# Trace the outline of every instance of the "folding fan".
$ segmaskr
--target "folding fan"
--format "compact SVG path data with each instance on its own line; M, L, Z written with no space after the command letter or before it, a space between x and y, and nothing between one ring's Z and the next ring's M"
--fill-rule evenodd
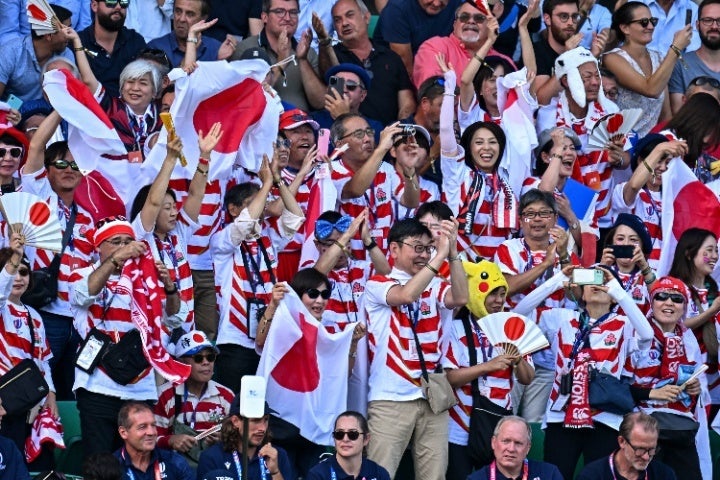
M167 140L170 141L174 140L177 136L176 130L171 114L167 112L162 112L164 113L160 113L160 119L167 131ZM179 159L181 166L185 167L187 166L187 162L186 158L181 151Z
M57 252L61 252L62 233L60 224L57 215L53 214L48 204L38 196L25 192L16 192L6 194L0 197L0 206L3 215L8 224L11 231L23 234L25 245Z
M28 0L27 7L27 13L29 22L32 30L39 35L44 35L53 33L60 30L61 23L50 6L47 0Z
M603 150L611 139L619 135L627 135L632 129L642 116L642 109L628 109L619 112L607 115L598 120L592 128L588 141L588 150Z
M481 13L487 17L493 16L492 12L487 0L468 0L467 3L469 3L478 9Z
M492 345L503 349L505 354L524 356L541 350L549 346L549 342L535 323L526 317L510 312L501 312L488 315L478 320L477 323Z

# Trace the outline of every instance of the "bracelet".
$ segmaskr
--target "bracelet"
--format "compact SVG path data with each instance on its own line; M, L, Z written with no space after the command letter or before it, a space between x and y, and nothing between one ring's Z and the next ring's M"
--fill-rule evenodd
M473 56L474 59L478 61L481 65L482 66L486 65L485 64L485 59L481 57L476 53Z
M648 286L655 282L657 278L655 274L653 273L651 278L649 280L647 279L648 278L644 279L645 284Z
M457 96L453 93L443 93L443 96L453 97Z
M683 58L682 57L682 53L680 49L676 46L673 44L671 44L670 47L672 51L676 54L679 59Z
M199 167L197 167L196 170L196 172L201 174L202 175L207 176L208 172L207 170L203 170Z
M427 269L434 273L434 275L439 275L439 271L434 267L428 263L426 263L425 266Z
M120 270L122 267L122 266L115 258L111 256L110 259L111 263L115 266L116 269Z
M459 254L455 256L450 256L447 258L449 262L460 261L461 261L461 258Z
M561 265L566 264L571 262L571 260L570 256L566 254L565 256L560 258L560 263Z
M20 264L20 262L16 263L13 263L11 259L8 259L8 263L12 266L17 270L19 268Z
M345 251L346 247L347 246L345 246L337 240L333 240L333 245L335 245L339 247L342 251Z
M169 289L165 287L164 288L165 293L168 295L172 295L178 293L178 289L176 285L172 285L175 287L173 289Z
M648 275L653 273L652 267L648 266L644 269L640 271L643 276L644 277Z
M198 43L198 39L196 38L191 38L189 37L185 40L189 43L199 44Z
M562 161L562 155L555 153L554 154L550 154L550 159L556 158Z
M333 40L329 37L325 37L327 38L319 39L318 41L318 45L324 47L331 45L332 41Z
M206 166L210 165L209 164L209 160L211 159L200 156L202 157L199 158L199 165Z
M364 245L365 250L368 251L369 251L377 247L379 247L378 246L374 239L371 239L370 243L366 245Z
M410 180L414 179L416 177L416 173L412 173L414 174L408 176L408 175L403 172L403 176L407 179ZM454 94L453 95L454 97Z
M650 167L650 166L646 160L644 158L642 162L642 163L649 172L650 174L654 176L655 174L654 169Z
M73 51L78 52L85 51L84 47L80 46L82 47L75 47L74 46Z

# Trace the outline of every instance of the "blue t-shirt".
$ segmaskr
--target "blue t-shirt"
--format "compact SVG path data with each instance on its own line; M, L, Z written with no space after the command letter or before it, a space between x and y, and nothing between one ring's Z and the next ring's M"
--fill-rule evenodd
M180 50L175 34L171 32L163 36L152 40L148 43L148 47L153 48L160 49L164 51L168 57L173 67L179 67L186 53ZM199 61L214 61L218 60L218 51L222 43L210 36L203 36L200 44L197 50L197 55L196 59Z
M0 437L0 480L30 480L30 476L26 467L25 460L15 444L9 439L4 437Z
M156 480L155 469L156 462L161 475L164 474L166 479L179 480L193 480L194 477L191 469L186 460L179 454L171 450L155 448L152 453L150 462L146 472L143 472L133 466L131 459L123 447L112 454L119 459L123 473L124 471L123 480Z
M234 456L232 452L225 452L221 443L217 443L201 453L198 463L197 472L197 479L202 480L205 474L214 470L226 470L234 474L239 476ZM282 475L284 480L292 480L292 468L286 451L280 447L274 446L278 452L278 467ZM261 474L259 458L256 453L248 462L248 476L249 480L270 480L270 475L261 476ZM242 456L238 455L239 462L242 462Z
M456 9L461 5L463 0L450 0L446 8L436 15L428 15L420 6L418 0L395 0L387 3L380 16L374 34L374 40L385 43L410 44L414 55L417 51L420 45L426 40L435 36L446 36L451 33Z
M336 456L332 456L312 468L308 473L304 480L353 480L357 479L374 480L391 480L387 470L373 461L366 458L363 458L359 474L355 477L346 473L339 465L337 461Z
M528 459L528 478L533 479L538 478L544 480L563 480L562 474L555 465L549 463ZM466 480L486 480L490 479L490 465L486 465L486 466L468 476ZM507 478L500 471L496 471L496 475L497 480L506 480Z

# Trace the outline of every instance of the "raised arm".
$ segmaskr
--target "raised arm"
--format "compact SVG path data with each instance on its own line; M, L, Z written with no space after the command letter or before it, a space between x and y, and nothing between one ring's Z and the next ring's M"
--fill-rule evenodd
M353 219L348 228L318 259L313 268L326 275L333 269L341 256L346 254L346 249L349 243L358 231L367 218L368 210L366 207L359 216Z
M472 101L475 96L474 79L477 73L485 63L485 58L497 39L497 33L499 29L499 25L497 19L491 16L487 20L487 39L470 59L464 71L462 72L460 84L460 108L464 111L469 110L472 105ZM438 58L438 62L443 73L448 70L447 64L443 69L444 57L441 62Z
M451 64L446 64L443 54L439 54L436 59L443 73L445 83L440 115L440 124L439 135L442 154L448 157L455 157L458 153L458 147L454 129L455 108L454 99L455 96L454 91L456 83L456 75Z
M220 122L216 122L205 137L202 131L198 131L198 140L200 152L200 157L199 162L188 189L188 196L185 201L183 208L186 214L193 222L197 222L206 188L211 153L221 138L223 134L222 126Z
M44 165L44 157L46 145L60 124L62 119L56 111L52 111L41 123L38 128L29 145L27 160L22 169L22 174L32 174L42 169Z
M630 179L623 187L623 199L626 205L630 205L634 204L638 194L650 179L660 175L656 171L660 162L668 157L684 157L687 152L687 144L685 140L677 140L675 141L659 143L644 160L637 166Z
M525 13L520 18L518 24L518 28L521 51L521 55L524 67L527 68L528 74L534 76L537 72L537 64L531 37L528 28L530 20L537 17L539 13L539 8L540 0L531 0Z
M150 188L144 205L140 213L140 217L143 228L147 233L154 230L158 215L162 206L168 186L171 175L177 160L182 150L182 143L179 136L167 142L167 152L160 170Z
M362 196L368 190L385 156L392 146L394 137L403 131L399 126L399 122L395 122L384 129L380 134L380 141L370 157L345 185L342 190L341 199L345 200Z
M63 27L63 32L68 39L68 43L72 44L72 48L74 52L76 66L77 66L82 80L94 95L97 90L99 83L92 70L88 61L87 56L81 41L76 31L71 27Z

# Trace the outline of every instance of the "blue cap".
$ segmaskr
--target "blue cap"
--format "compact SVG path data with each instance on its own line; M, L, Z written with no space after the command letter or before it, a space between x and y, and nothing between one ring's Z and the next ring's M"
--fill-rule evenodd
M349 63L342 63L332 67L326 71L325 76L325 84L329 83L329 78L335 75L339 72L349 72L353 73L357 75L367 91L370 87L371 83L371 79L366 70L362 67L355 64Z

